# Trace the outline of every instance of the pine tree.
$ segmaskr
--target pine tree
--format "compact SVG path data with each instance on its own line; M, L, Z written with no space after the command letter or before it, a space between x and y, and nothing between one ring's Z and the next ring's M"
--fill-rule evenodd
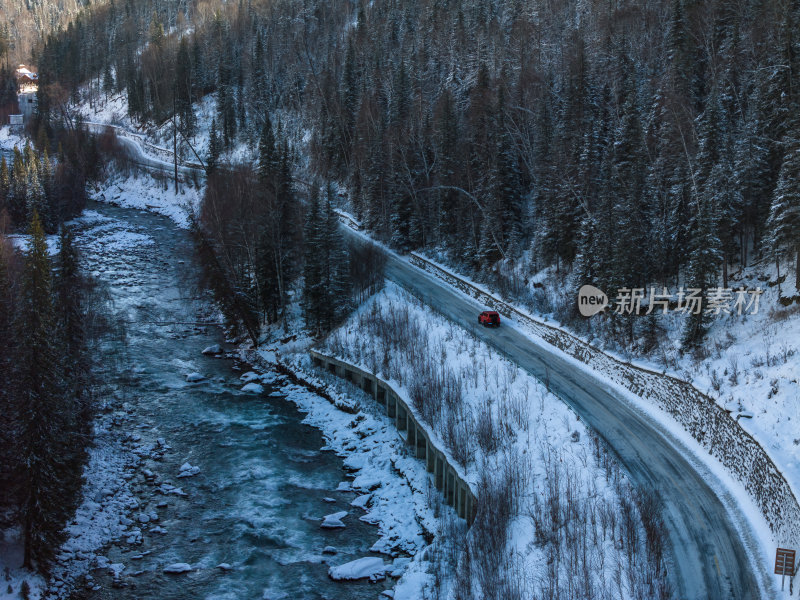
M508 131L505 120L505 95L502 88L498 92L498 100L495 112L495 164L490 185L493 208L496 212L500 222L496 229L500 232L501 242L506 253L511 249L518 252L522 234L522 180L517 157L513 140Z
M184 36L180 42L176 58L175 77L175 109L180 121L180 124L183 135L190 137L194 134L195 124L195 118L192 106L193 98L193 78L192 67L187 40Z
M613 151L614 157L612 176L612 189L616 197L612 218L615 223L614 232L613 289L625 287L644 287L650 275L650 271L647 253L648 246L647 241L648 226L642 199L645 171L643 163L644 149L644 140L639 112L636 103L632 84L627 90L622 118L615 139Z
M671 86L678 96L686 97L689 91L691 67L691 53L689 41L689 29L683 5L684 0L672 0L672 13L670 19L667 37L667 57L669 61L669 74L671 81Z
M720 247L722 254L722 288L728 288L728 265L731 258L735 256L739 239L739 234L742 224L742 212L743 202L741 190L735 186L736 180L732 162L726 157L713 167L711 172L705 182L703 192L717 212L715 221L717 225L717 236L720 241Z
M736 178L734 168L734 148L731 140L730 125L725 102L723 102L724 93L714 84L706 103L706 109L699 119L700 148L695 161L696 165L695 176L700 183L700 189L704 196L710 199L715 211L716 235L721 242L723 287L728 287L728 263L736 253L738 232L742 221L743 200L741 191L736 185Z
M763 199L771 196L770 181L769 149L761 131L761 123L756 110L747 120L743 130L734 143L734 160L735 186L742 194L742 222L740 248L742 266L748 266L748 241L752 238L752 246L757 249L761 246L761 238L764 226L768 216L769 206ZM757 99L751 103L757 105Z
M219 75L217 93L217 119L221 125L222 133L222 139L225 147L230 148L235 140L237 131L237 125L235 99L231 83L232 74L230 68L221 62L219 68Z
M391 165L387 190L390 200L390 208L391 242L392 246L404 252L410 250L414 245L411 239L410 231L413 209L411 198L402 179L398 156L394 153Z
M84 284L79 268L78 253L74 245L72 230L67 225L62 225L59 237L59 250L55 283L55 296L58 313L56 324L66 356L65 369L66 380L75 380L86 359L86 344L84 326L82 315L83 311L81 292Z
M14 154L9 184L8 207L11 219L13 225L20 226L26 222L27 198L27 190L26 186L27 182L25 164L22 154L15 145Z
M192 44L191 53L193 70L197 87L201 94L206 93L211 87L208 67L204 55L200 42L200 36L192 36Z
M693 203L694 217L691 232L691 252L687 272L687 289L700 289L705 300L709 288L715 287L718 272L722 257L722 245L717 234L718 228L717 218L719 210L714 206L712 198L695 198ZM689 314L686 321L682 339L684 348L690 348L699 344L705 335L710 317L706 314L704 305L698 314Z
M212 175L218 167L221 148L217 127L216 119L212 119L212 122L210 132L208 152L206 168L207 175Z
M38 178L43 190L44 202L51 217L51 228L55 228L58 223L62 221L64 216L58 213L59 207L55 205L54 196L54 173L46 143L41 156L38 162Z
M145 90L145 83L141 73L134 68L132 64L132 59L130 59L129 74L126 85L128 102L128 109L129 115L133 118L143 122L148 114L147 100Z
M310 195L305 220L304 233L303 310L306 327L316 333L321 332L321 314L324 307L323 261L322 240L323 220L318 185L314 185Z
M20 458L19 410L16 362L13 358L17 349L17 343L13 318L14 310L14 300L9 269L9 246L0 231L0 339L3 339L7 351L0 354L0 370L3 374L3 383L0 387L0 405L4 417L0 423L0 507L6 514L13 514L18 507L18 483L24 470Z
M338 219L331 202L333 191L329 183L324 203L319 199L318 186L314 186L305 223L304 268L304 314L307 326L317 334L328 331L344 318L344 314L349 300L350 290L348 257L338 223Z
M269 114L265 114L258 147L259 152L258 167L257 171L261 184L266 187L270 193L275 193L277 188L277 182L281 166L280 157L276 143Z
M103 91L107 97L113 92L114 88L114 79L112 74L110 62L106 62L103 75Z
M455 186L459 184L459 174L461 167L458 151L459 130L458 123L458 117L452 95L446 87L441 93L437 103L435 145L438 159L436 163L438 184L444 186ZM439 236L453 236L459 228L458 223L463 217L464 212L461 206L461 200L457 191L450 189L444 189L436 193L439 205L437 212L438 221L436 231Z
M341 85L341 101L344 113L343 120L344 135L348 144L351 144L355 137L355 116L358 105L359 91L359 81L356 63L354 42L352 36L348 40L348 44L346 53Z
M22 280L19 316L16 326L18 336L25 339L19 350L17 358L19 367L19 386L21 402L22 442L21 455L25 470L22 486L23 516L24 565L29 568L45 569L59 547L61 524L65 521L64 504L59 489L64 470L62 440L58 435L64 408L59 401L57 370L58 366L57 355L54 345L55 321L52 292L51 269L43 227L35 210L30 225L31 247L26 257Z
M391 121L393 125L402 125L407 118L410 110L411 93L409 77L406 68L405 62L401 60L396 72L393 88Z
M263 31L259 27L254 44L254 59L252 65L252 86L254 94L254 110L256 114L263 114L267 112L268 108L268 86Z
M34 212L37 212L41 220L43 227L47 230L51 229L52 224L52 220L49 209L46 202L45 191L39 176L40 170L39 160L30 144L27 144L25 150L26 204L27 214L31 220Z
M792 141L788 146L773 196L767 226L770 245L776 253L782 251L795 254L796 264L796 290L800 293L800 143Z
M61 397L64 408L60 425L63 454L61 459L66 467L61 484L62 496L66 507L79 498L81 483L80 475L86 459L86 449L91 439L91 426L93 415L91 400L90 358L86 343L84 292L86 284L79 267L78 251L75 246L71 229L62 224L59 237L59 250L56 273L54 280L54 296L56 312L55 329L59 352Z
M248 111L246 107L245 72L240 63L237 69L236 99L235 108L238 130L242 132L246 135L248 132Z
M257 281L263 308L270 322L276 322L285 305L286 294L292 281L299 275L299 253L302 231L302 221L298 203L293 192L289 144L284 140L281 146L273 189L266 185L260 192L262 200L265 204L263 221L260 225L259 243L257 250Z
M323 244L328 250L328 260L326 272L326 277L329 312L329 318L324 325L331 329L343 320L349 303L350 289L348 255L344 239L340 230L338 217L333 209L333 188L329 182L326 192L325 216L325 224Z
M7 214L10 189L10 177L5 156L0 156L0 215ZM0 225L0 232L2 232L2 225Z

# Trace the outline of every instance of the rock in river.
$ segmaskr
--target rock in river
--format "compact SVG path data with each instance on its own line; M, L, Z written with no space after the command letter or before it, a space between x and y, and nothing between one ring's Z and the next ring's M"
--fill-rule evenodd
M343 511L331 514L324 517L323 521L320 526L326 529L331 529L344 528L345 524L341 521L348 514L347 511Z
M329 577L337 581L346 580L353 580L365 578L377 578L385 574L387 567L384 563L382 558L378 557L365 557L329 569Z
M174 563L164 567L163 572L166 574L179 574L188 572L192 570L192 567L187 563Z

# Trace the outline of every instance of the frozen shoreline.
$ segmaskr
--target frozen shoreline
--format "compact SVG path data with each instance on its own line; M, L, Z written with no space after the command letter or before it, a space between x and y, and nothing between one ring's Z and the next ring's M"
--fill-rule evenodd
M287 382L280 391L306 415L303 422L321 430L327 442L327 448L343 458L347 469L352 471L352 481L342 483L357 495L351 504L364 512L359 519L377 526L380 538L369 550L395 558L409 555L412 559L399 571L394 571L394 576L403 573L394 589L394 600L412 600L421 598L422 590L431 578L426 572L425 550L439 531L439 521L435 510L453 511L439 503L433 508L429 499L438 495L432 488L423 464L408 455L403 441L388 419L378 414L377 407L371 407L372 399L355 388L346 390L347 398L339 397L345 392L322 381L295 362L288 363L279 359L273 351L240 350L241 357L258 372L271 372L276 368L289 371L299 382ZM331 397L327 399L309 388L322 386ZM356 415L348 411L349 406L361 408Z

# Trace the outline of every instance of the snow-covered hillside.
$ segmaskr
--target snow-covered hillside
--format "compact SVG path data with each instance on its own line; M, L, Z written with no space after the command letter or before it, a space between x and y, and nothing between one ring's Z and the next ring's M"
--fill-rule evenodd
M488 278L495 281L476 285L529 310L533 314L576 334L615 357L678 377L690 383L724 407L764 447L792 485L796 495L800 495L800 340L800 305L794 303L784 306L780 299L790 297L794 290L794 272L782 265L780 287L775 265L760 263L732 274L730 288L762 289L757 310L719 314L712 319L706 339L700 347L690 352L681 350L681 337L686 317L674 311L657 315L654 322L657 343L653 349L644 352L645 330L649 327L646 316L638 317L633 342L622 340L602 315L559 324L559 318L570 311L577 298L567 294L566 278L549 268L530 276L533 267L529 261L509 262L498 264L498 273Z
M469 533L467 554L460 554L458 540L444 535L435 544L428 571L439 575L426 577L427 597L434 597L433 587L443 586L447 597L453 597L466 584L487 593L507 585L536 596L552 585L568 597L582 597L583 591L597 597L635 598L652 579L666 587L660 547L645 548L645 527L657 536L660 525L653 498L639 489L633 491L603 446L559 399L548 393L544 386L461 328L445 320L392 284L386 290L373 297L323 343L321 350L377 374L401 392L432 435L464 469L467 478L481 494L484 510Z

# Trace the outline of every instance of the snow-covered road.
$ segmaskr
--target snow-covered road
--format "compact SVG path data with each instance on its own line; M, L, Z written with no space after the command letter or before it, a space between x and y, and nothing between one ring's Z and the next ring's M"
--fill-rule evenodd
M651 418L627 399L625 393L589 370L579 368L556 349L508 325L495 329L484 329L473 325L480 308L479 304L399 258L389 255L385 274L448 318L464 326L473 326L474 333L549 386L550 390L567 402L611 447L635 483L657 490L663 501L664 519L668 528L676 598L683 600L774 598L772 583L766 571L758 540L732 494L725 489L711 469L684 449L682 443L667 427Z
M505 326L497 329L473 328L476 334L543 382L577 412L608 444L635 483L657 490L663 502L664 520L668 529L675 595L679 600L732 599L750 600L778 597L766 568L760 542L735 497L704 462L693 458L680 439L666 426L635 406L623 391L588 369L579 368L558 350L511 327ZM472 325L482 306L401 259L389 254L386 275L451 320L465 326ZM126 140L133 159L143 165L164 168L171 165L147 155L134 140ZM348 234L359 235L344 227Z
M85 122L84 124L91 133L98 135L103 133L106 129L111 128L116 132L116 138L120 145L134 162L148 169L173 174L175 165L170 151L161 149L164 156L156 156L154 151L155 147L148 147L145 141L138 136L120 127L103 123ZM184 176L205 176L205 171L200 167L184 164L179 159L178 174Z

